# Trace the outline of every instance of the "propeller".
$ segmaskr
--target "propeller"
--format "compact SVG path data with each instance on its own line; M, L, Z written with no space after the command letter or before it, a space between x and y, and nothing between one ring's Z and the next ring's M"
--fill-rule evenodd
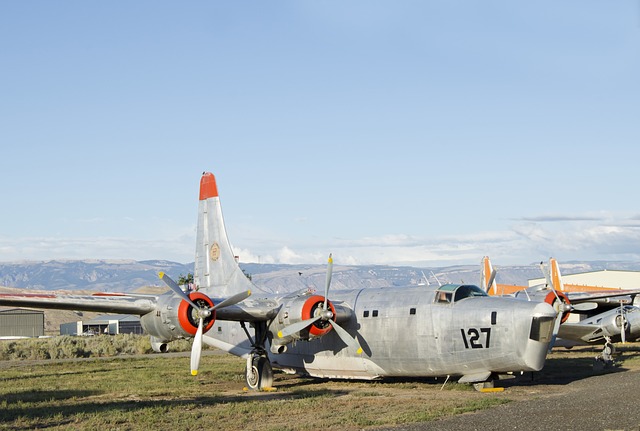
M555 304L558 304L554 308L556 309L557 313L553 329L551 341L549 345L548 352L552 352L551 351L555 343L556 338L565 313L570 312L573 308L572 304L563 302L552 284L548 286L550 286L556 298ZM549 273L545 273L548 283L550 281L548 274ZM542 261L541 266L542 268Z
M329 323L336 332L340 339L347 345L355 350L360 355L363 351L357 340L333 320L334 314L329 305L328 298L329 288L331 283L333 267L333 263L332 254L330 254L328 260L323 304L322 309L316 309L314 317L289 325L278 332L278 338L284 338L297 333L305 329L316 322L321 320Z
M555 342L559 329L564 317L565 313L569 313L573 311L587 311L592 310L598 307L598 304L593 302L586 302L573 304L562 301L556 290L552 288L552 290L556 298L555 307L557 314L554 326L551 341L549 345L549 353L555 344Z
M227 298L212 307L203 307L196 304L178 285L173 279L163 272L159 272L159 276L171 289L175 293L182 299L192 306L199 321L198 326L192 346L191 357L191 375L197 375L202 349L202 341L204 329L204 320L210 317L215 310L237 304L250 296L251 292L250 290L238 293Z

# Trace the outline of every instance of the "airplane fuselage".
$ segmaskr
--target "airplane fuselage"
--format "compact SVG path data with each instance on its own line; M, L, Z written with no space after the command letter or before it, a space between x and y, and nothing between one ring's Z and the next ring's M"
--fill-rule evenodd
M400 288L364 289L332 292L332 301L339 311L342 305L353 311L347 320L339 324L358 340L364 352L360 355L350 347L345 345L334 332L315 339L294 341L281 353L269 352L269 358L273 366L292 372L316 377L370 379L387 376L452 376L521 371L537 371L543 367L555 313L550 305L543 303L528 303L511 299L482 296L465 298L451 302L436 302L437 288L425 286ZM235 322L217 322L209 335L235 345L247 342ZM271 334L277 333L278 317L269 326ZM278 341L272 339L272 345Z

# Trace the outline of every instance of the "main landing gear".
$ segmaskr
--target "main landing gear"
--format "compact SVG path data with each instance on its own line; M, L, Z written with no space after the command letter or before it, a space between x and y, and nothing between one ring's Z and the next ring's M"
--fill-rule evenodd
M268 390L272 388L273 382L273 370L265 348L267 336L267 326L265 322L258 322L254 323L255 327L255 339L252 339L244 323L240 322L242 327L252 344L253 348L247 360L245 371L245 378L248 390Z
M273 371L269 359L266 357L253 352L247 359L247 363L245 373L247 388L251 390L266 390L272 388L273 382Z
M601 354L595 357L594 360L593 368L598 371L612 367L614 364L614 360L613 356L616 352L614 344L611 341L610 337L605 337L605 344L601 353Z

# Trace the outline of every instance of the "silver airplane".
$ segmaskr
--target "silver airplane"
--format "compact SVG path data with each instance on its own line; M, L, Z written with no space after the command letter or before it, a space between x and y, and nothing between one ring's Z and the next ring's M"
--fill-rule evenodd
M550 347L565 347L570 348L576 345L603 344L603 357L609 357L614 349L612 343L617 342L635 341L640 339L640 308L631 304L640 291L636 290L592 289L581 291L566 291L557 261L551 257L548 270L541 264L541 268L546 280L546 284L520 289L508 295L516 298L531 301L542 301L551 304L558 314ZM497 292L501 290L495 282L495 273L488 257L484 256L481 265L481 287L488 292ZM571 312L585 316L582 320L575 322L568 320Z
M456 377L460 383L472 383L478 389L492 387L494 379L510 374L539 370L543 367L551 340L556 313L550 304L542 302L528 302L489 296L476 285L448 284L440 286L411 286L400 288L363 288L329 292L333 262L330 255L323 295L307 290L284 294L264 293L252 283L238 265L226 233L215 176L204 172L200 186L194 279L196 288L184 292L166 273L159 276L172 289L163 295L104 293L91 295L31 294L0 294L0 305L138 314L155 351L167 351L169 341L192 337L191 374L197 374L203 343L246 359L246 385L255 391L273 386L273 368L313 377L368 380L387 377Z

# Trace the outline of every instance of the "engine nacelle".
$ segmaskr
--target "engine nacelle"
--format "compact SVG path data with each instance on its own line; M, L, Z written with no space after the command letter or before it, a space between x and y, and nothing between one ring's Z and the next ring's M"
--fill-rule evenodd
M623 330L626 331L629 329L629 323L626 314L621 314L618 309L612 310L600 321L600 327L602 330L602 334L610 337L615 336L619 336Z
M570 305L570 301L566 294L560 291L554 291L556 292L550 291L545 297L544 301L552 306L558 312L563 312L562 308L561 308L563 304ZM562 317L561 323L566 322L569 317L570 313L569 311L565 311ZM562 303L560 304L558 303L558 299Z
M287 301L285 300L278 314L269 327L271 333L276 334L283 329L293 324L314 318L320 314L324 308L324 297L320 295L314 295L304 294L293 298ZM326 319L319 319L307 327L300 331L291 335L281 338L275 337L271 342L271 351L274 353L282 353L287 350L285 345L297 340L309 341L324 336L332 330L332 326ZM352 314L352 310L347 307L327 301L327 306L333 316L331 320L337 323L343 322L349 320Z
M165 341L159 339L151 335L150 340L151 346L153 351L157 353L167 353L169 350L169 344Z
M189 303L174 295L163 295L158 298L156 310L141 317L141 324L146 333L152 335L152 349L162 349L162 344L174 340L181 338L189 338L195 336L199 322L199 318L196 311ZM191 300L199 306L208 308L213 306L213 301L206 295L200 292L191 292L189 295ZM204 320L203 329L205 333L212 327L215 321L215 310L211 315Z

